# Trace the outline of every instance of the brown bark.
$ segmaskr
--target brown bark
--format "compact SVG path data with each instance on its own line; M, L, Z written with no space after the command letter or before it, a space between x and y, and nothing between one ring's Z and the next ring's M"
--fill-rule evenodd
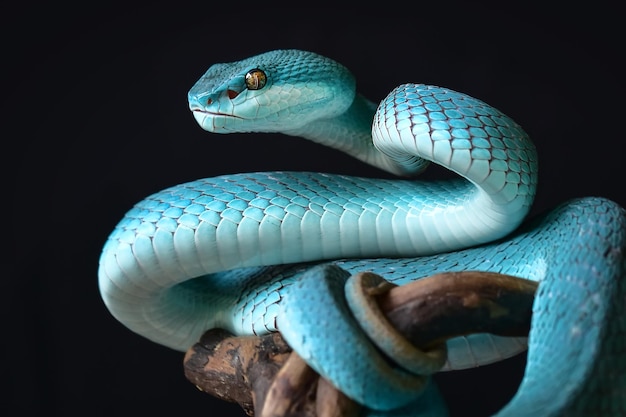
M262 336L235 337L222 330L209 330L186 354L184 364L185 376L200 389L224 400L240 404L247 414L265 417L315 416L322 417L356 416L360 407L315 373L284 341L278 333ZM461 272L439 274L399 287L395 287L379 295L373 290L379 306L390 323L416 347L427 349L453 336L478 332L486 332L510 336L524 336L528 334L536 283L531 281L494 273Z
M486 332L504 336L520 336L527 335L530 329L530 320L537 283L532 281L501 274L493 273L468 271L443 273L431 276L402 286L398 286L383 294L377 296L380 307L391 324L416 346L424 348L443 340L465 334Z

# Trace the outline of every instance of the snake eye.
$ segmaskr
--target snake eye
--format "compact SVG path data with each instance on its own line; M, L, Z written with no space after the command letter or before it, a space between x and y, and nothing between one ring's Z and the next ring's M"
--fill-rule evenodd
M261 89L265 86L267 79L266 74L262 70L258 69L252 69L247 73L245 77L245 81L246 85L249 90L257 90Z

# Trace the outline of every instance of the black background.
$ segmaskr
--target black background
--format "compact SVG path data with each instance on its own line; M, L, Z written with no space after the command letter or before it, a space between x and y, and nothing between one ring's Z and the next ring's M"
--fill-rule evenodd
M181 353L168 350L131 333L111 317L101 301L97 286L97 264L103 242L125 211L148 194L180 182L227 173L263 170L316 170L373 176L382 174L332 150L294 138L277 135L213 135L201 130L186 107L186 92L211 64L236 60L276 48L308 49L338 60L354 71L360 91L373 100L381 100L394 86L408 81L441 85L470 94L495 106L520 123L536 142L540 158L540 184L532 215L576 196L601 195L626 206L622 161L624 154L624 100L621 32L617 23L618 12L599 3L552 10L527 3L503 2L499 5L407 2L404 7L388 1L379 6L359 3L341 10L311 2L285 7L266 2L234 2L221 6L147 3L121 6L110 3L40 4L26 2L21 9L3 10L3 89L4 163L13 188L7 199L13 209L7 220L11 224L14 267L3 279L3 343L10 388L4 392L3 406L15 407L17 414L78 415L173 414L244 415L238 406L222 403L200 392L183 377ZM505 403L515 390L523 370L524 354L506 363L439 378L453 412L463 415L488 415Z

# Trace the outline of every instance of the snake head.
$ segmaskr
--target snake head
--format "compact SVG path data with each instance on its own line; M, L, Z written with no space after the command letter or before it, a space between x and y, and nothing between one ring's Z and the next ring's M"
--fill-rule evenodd
M334 117L340 115L351 105L355 95L355 80L351 73L339 63L311 52L296 50L275 50L236 62L213 64L188 92L189 107L200 126L207 131L218 133L249 132L286 132L297 129L315 120Z

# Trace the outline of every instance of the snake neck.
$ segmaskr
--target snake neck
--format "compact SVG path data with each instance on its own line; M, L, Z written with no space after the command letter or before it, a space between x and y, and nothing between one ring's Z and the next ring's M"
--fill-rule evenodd
M372 122L378 105L357 93L350 107L343 113L335 117L316 120L296 129L285 131L283 133L304 138L328 147L336 149L352 156L365 163L395 175L404 176L412 176L418 174L427 166L428 162L422 159L417 168L415 163L407 164L392 158L378 150L374 145L372 139Z

